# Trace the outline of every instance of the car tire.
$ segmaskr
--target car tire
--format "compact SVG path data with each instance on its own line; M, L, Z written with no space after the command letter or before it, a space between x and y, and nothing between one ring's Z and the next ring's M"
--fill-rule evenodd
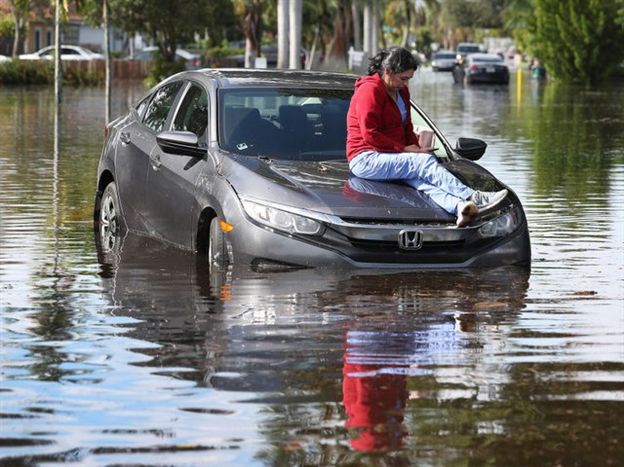
M119 199L115 182L110 182L103 191L96 210L97 214L96 226L97 228L97 241L103 253L113 252L117 250L121 241L122 234L126 232L126 226L121 212Z
M227 267L229 263L229 257L225 235L219 224L219 219L216 217L211 220L209 231L208 260L211 272L222 269Z

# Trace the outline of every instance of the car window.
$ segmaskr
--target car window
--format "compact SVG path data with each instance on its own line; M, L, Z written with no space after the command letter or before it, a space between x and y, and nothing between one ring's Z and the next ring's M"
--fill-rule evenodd
M427 130L434 131L425 118L412 106L411 109L411 119L415 134L419 134L423 130ZM437 140L437 136L434 136L433 147L436 148L433 152L438 156L446 154L446 150L442 144Z
M143 116L148 104L149 104L151 98L151 94L140 101L135 108L137 113L139 117L141 120Z
M200 140L204 140L208 122L208 103L207 94L205 90L199 86L192 84L185 96L173 121L172 130L177 131L190 131L196 134Z
M219 94L218 121L218 133L219 145L226 150L249 156L258 156L262 155L277 159L317 161L346 158L346 116L353 91L336 89L265 89L235 89L221 90Z
M163 130L168 114L183 83L181 80L162 87L156 91L146 111L142 122L148 127L157 132L159 132Z
M472 62L473 61L475 63L487 63L502 64L503 62L504 61L498 58L473 58Z
M79 52L73 49L67 48L62 48L61 50L61 54L66 55L80 55Z

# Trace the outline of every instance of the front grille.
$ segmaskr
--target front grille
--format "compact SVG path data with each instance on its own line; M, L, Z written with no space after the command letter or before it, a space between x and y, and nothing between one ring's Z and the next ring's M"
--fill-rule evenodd
M412 226L417 227L421 226L430 228L435 227L447 227L450 225L455 225L454 222L445 222L438 219L436 220L420 220L416 223L413 218L404 218L406 219L395 218L391 219L383 218L378 219L374 218L364 218L342 217L340 219L346 223L357 225L381 225Z
M387 252L416 253L431 252L435 251L438 252L442 250L447 251L463 247L466 241L462 240L439 242L424 242L421 248L416 250L407 250L401 249L398 245L398 241L381 241L373 240L349 239L352 246L361 250L376 253Z

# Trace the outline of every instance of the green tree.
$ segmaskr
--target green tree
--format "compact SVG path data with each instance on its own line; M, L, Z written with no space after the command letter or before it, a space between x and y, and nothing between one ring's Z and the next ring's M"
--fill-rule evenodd
M26 22L30 7L30 0L9 0L9 4L14 23L14 39L12 55L15 59L19 52L19 48L26 26Z
M175 52L179 46L194 41L194 33L203 33L210 20L205 0L186 0L182 6L178 0L108 0L111 13L111 23L119 27L126 32L141 32L152 38L165 62L175 63Z
M534 14L529 18L528 31L528 44L530 52L544 64L551 75L565 81L589 84L595 83L611 75L624 58L624 27L617 23L623 18L619 13L622 8L622 0L534 0Z

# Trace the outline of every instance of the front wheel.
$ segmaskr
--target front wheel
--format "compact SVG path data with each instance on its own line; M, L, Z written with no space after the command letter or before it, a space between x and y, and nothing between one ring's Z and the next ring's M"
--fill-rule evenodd
M111 252L115 250L120 242L121 236L125 228L125 224L121 214L120 205L115 182L110 182L103 191L99 207L99 214L97 218L98 223L97 234L98 240L103 252Z
M211 220L209 234L208 259L211 271L213 270L225 268L229 263L229 257L225 235L219 224L219 219L215 217Z

